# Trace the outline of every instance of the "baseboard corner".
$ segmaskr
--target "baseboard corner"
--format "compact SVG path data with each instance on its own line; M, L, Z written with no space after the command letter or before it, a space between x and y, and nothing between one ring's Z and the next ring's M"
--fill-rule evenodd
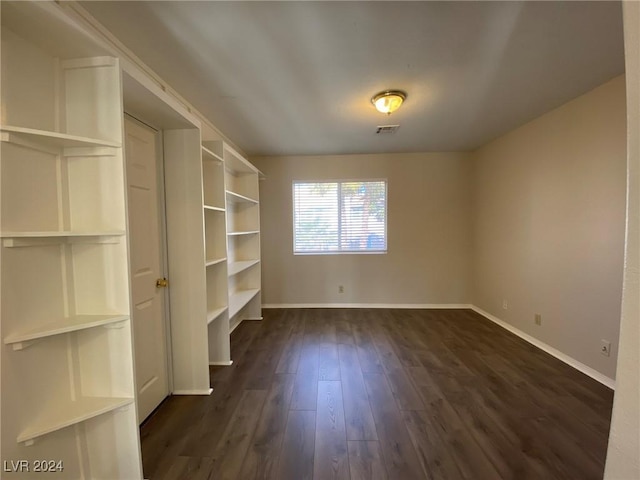
M594 369L575 359L540 340L524 332L510 324L472 304L470 307L475 312L524 340L584 374L592 378L610 389L615 390L615 380L610 378Z

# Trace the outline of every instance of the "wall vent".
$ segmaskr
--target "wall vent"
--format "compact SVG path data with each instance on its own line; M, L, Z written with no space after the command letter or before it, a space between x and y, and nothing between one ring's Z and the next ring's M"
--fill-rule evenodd
M376 134L391 134L395 133L398 129L400 125L385 125L381 126L377 126L376 129Z

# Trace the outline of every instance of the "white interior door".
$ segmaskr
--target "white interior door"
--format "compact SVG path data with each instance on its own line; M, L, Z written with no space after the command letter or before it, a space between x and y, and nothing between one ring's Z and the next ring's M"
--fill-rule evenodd
M138 418L141 423L159 404L168 394L168 378L166 336L164 312L166 289L156 284L163 276L160 229L157 167L158 158L157 143L157 132L128 117L125 117L125 145L128 197L128 219L130 239L131 273L136 381L138 408Z

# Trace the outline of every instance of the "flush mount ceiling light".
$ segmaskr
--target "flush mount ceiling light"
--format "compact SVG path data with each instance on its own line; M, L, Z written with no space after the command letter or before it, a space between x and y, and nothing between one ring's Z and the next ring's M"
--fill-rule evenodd
M372 96L371 101L377 110L382 113L391 114L399 108L407 97L405 92L398 90L389 90L378 93L373 98Z

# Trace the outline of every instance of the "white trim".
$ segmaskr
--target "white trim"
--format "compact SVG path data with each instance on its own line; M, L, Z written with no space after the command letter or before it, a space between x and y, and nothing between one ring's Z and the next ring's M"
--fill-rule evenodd
M215 362L209 362L209 365L212 366L229 366L233 364L233 361L231 360L227 361Z
M288 304L263 304L262 308L266 309L311 308L351 308L355 309L359 308L382 309L469 309L473 307L469 304L392 304L348 303L302 303Z
M615 391L615 380L608 377L588 366L565 354L558 350L498 318L471 304L470 308L477 313L533 345L597 381Z
M172 392L172 395L210 395L213 391L212 387L208 389L202 390L176 390Z

